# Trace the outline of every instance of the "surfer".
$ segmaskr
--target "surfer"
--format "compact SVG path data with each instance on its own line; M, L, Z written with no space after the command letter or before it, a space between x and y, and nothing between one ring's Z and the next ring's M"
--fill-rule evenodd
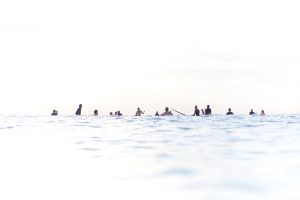
M266 115L263 109L261 112L261 113L262 116Z
M228 108L228 113L227 111L226 115L233 115L234 114L231 110L231 108Z
M191 116L200 116L200 111L197 107L197 106L196 104L194 114Z
M110 116L113 116L113 114L114 113L110 112Z
M155 114L155 116L160 116L158 112L158 110Z
M120 111L117 111L117 115L119 116L123 116L122 115Z
M76 112L75 115L81 115L82 104L79 104L79 107Z
M252 108L249 114L250 115L254 115L255 113Z
M165 112L160 115L163 116L172 116L173 115L171 111L170 112L168 107L166 107L165 110Z
M136 113L135 117L136 116L140 116L145 113L145 111L143 112L141 111L139 107L138 106Z
M211 112L210 105L207 105L207 108L205 110L205 115L211 115Z
M55 116L58 115L58 111L54 110L53 109L53 114L52 112L51 116Z
M98 116L98 110L94 110L94 116Z

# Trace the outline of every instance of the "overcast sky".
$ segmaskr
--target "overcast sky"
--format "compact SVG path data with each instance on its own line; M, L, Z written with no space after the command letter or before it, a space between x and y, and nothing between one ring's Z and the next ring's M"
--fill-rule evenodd
M214 113L225 113L229 106L236 113L248 113L251 108L257 111L264 109L268 113L289 113L300 112L299 76L300 56L300 28L299 24L300 14L298 1L275 1L257 0L247 1L235 0L188 1L161 0L143 1L139 0L119 1L115 0L105 1L69 1L65 0L33 1L10 0L0 2L0 22L1 114L50 114L53 109L57 109L60 114L74 114L79 103L83 103L83 114L90 114L97 108L100 114L107 114L111 111L121 110L125 114L134 114L138 105L149 114L163 110L165 106L173 107L187 114L192 114L194 105L201 107L211 104Z

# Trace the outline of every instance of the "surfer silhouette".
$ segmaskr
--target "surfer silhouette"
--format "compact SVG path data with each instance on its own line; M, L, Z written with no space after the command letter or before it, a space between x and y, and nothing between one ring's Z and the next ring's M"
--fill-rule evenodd
M252 108L249 114L250 115L254 115L255 113Z
M233 115L234 114L231 110L231 108L228 108L228 113L227 111L226 115Z
M82 104L79 104L79 107L76 112L75 115L81 115Z
M170 112L168 107L166 107L165 110L165 112L160 115L163 116L172 116L173 115L171 111Z
M207 105L207 108L205 110L205 115L211 115L211 110L210 105Z
M194 114L191 116L200 116L200 111L197 107L197 106L196 104Z
M139 107L138 106L136 113L135 117L136 116L140 116L145 113L145 111L143 112L141 111Z
M205 113L203 109L201 109L202 114L205 115Z
M58 115L58 111L54 110L53 109L53 114L52 112L51 116L55 116Z

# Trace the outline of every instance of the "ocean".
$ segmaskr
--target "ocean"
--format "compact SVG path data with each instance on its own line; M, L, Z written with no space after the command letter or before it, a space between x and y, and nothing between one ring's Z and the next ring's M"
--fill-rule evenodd
M163 117L141 116L143 117L76 116L0 116L0 199L7 200L27 199L34 200L74 199L87 200L111 199L152 200L156 199L193 200L287 200L300 199L300 113L291 115L277 115L255 116L236 115L232 116L218 115L194 117L175 116Z

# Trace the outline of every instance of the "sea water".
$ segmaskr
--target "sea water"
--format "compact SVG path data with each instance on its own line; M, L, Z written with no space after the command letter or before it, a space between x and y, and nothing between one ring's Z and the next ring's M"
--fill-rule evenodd
M229 200L236 199L241 200L266 199L275 200L300 199L300 114L289 115L245 116L239 115L229 116L219 115L195 117L174 116L170 117L157 117L145 116L141 117L49 116L0 116L0 199L6 200L15 199L45 200L66 199L98 200L115 199L140 199Z

